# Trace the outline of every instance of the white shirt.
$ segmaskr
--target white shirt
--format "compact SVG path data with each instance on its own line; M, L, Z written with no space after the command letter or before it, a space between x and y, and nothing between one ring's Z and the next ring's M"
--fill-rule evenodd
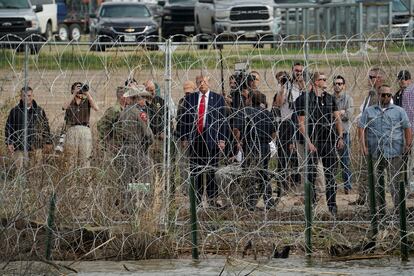
M290 119L294 111L293 109L289 108L289 98L288 100L289 95L289 91L290 89L291 97L291 103L294 103L299 96L300 96L301 92L298 86L295 84L286 83L284 86L285 91L284 94L284 100L282 106L280 107L281 119L282 120Z
M209 90L204 94L205 96L205 108L203 122L203 127L205 126L206 122L206 117L208 116L206 116L208 108L208 103L210 90ZM203 94L200 92L198 92L199 98L198 96L198 101L197 112L198 112L200 104L202 97ZM198 114L197 115L198 117Z

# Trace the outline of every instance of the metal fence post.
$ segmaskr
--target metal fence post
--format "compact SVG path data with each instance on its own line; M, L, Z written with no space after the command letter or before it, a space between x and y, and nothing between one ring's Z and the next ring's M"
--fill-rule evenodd
M24 98L23 96L24 102L24 139L23 143L24 153L23 167L26 168L28 164L28 149L29 151L28 144L28 116L27 101L26 97L27 97L28 88L29 60L29 50L30 52L29 46L27 42L25 42L24 45L25 54L24 65Z
M199 258L198 247L198 242L197 223L197 219L196 208L197 208L196 204L195 185L195 178L194 176L190 176L190 187L189 191L190 203L190 221L191 227L192 247L192 257L193 259L197 259Z
M305 239L306 255L311 257L312 251L312 199L314 191L312 191L312 184L307 180L309 171L308 158L309 158L308 154L309 152L308 148L308 144L305 140L305 151L304 156L305 160L305 168L304 172L305 186ZM305 88L305 133L309 132L308 131L309 109L309 92L307 88ZM305 67L307 71L309 64L308 59L308 51L309 46L308 42L305 42L305 50L304 48L305 54L304 56L305 60ZM309 79L305 78L306 86L307 87Z
M408 261L408 246L407 235L406 214L406 204L405 191L405 187L407 182L401 181L399 184L399 196L400 202L399 206L400 224L401 247L401 260L404 261Z
M164 101L164 128L163 151L163 176L165 177L166 189L165 203L166 205L165 222L165 226L168 227L169 215L169 202L171 190L170 174L171 156L170 158L171 148L170 144L171 138L171 131L170 127L171 117L171 107L169 106L170 102L171 94L171 90L172 54L172 43L171 39L167 39L165 46L165 78ZM169 107L167 113L165 107Z
M53 192L50 201L49 210L47 223L46 243L46 259L49 260L50 260L51 254L52 234L52 228L54 224L55 211L56 205L56 197L55 192Z
M368 164L368 174L369 194L370 207L371 219L371 228L373 237L377 237L376 236L378 232L378 224L377 217L376 202L375 193L374 176L372 158L371 154L368 154L367 158Z

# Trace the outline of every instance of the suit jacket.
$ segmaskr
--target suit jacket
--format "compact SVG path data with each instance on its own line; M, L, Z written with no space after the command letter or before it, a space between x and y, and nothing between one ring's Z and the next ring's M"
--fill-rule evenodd
M218 141L221 140L226 141L228 136L228 127L225 115L225 102L222 96L214 92L210 91L205 113L205 124L203 130L203 137L209 149L213 149L217 148ZM198 134L197 129L198 112L199 92L196 92L189 95L184 98L184 113L180 119L179 128L180 140L188 140L191 145Z

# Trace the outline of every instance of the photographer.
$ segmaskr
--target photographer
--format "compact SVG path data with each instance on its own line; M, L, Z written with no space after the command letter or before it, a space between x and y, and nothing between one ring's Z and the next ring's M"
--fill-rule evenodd
M290 78L287 72L283 71L276 74L276 78L278 83L278 87L272 105L272 112L278 125L277 134L278 132L278 144L277 148L278 160L277 169L280 176L277 192L277 196L281 197L289 187L289 178L293 180L294 185L299 185L301 179L298 170L298 159L295 144L296 123L294 116L295 109L294 104L295 101L305 89L305 82L303 76L304 69L302 63L295 63L292 68L292 77ZM289 168L294 172L290 177L288 174Z
M66 131L65 154L68 159L69 166L89 167L90 163L90 158L92 150L92 136L89 123L90 123L90 112L91 108L96 111L100 111L98 107L90 94L88 85L77 82L76 81L71 87L72 98L63 106L63 110L65 110L65 127Z
M251 71L247 78L247 82L249 90L249 92L256 96L260 98L263 107L265 108L269 107L267 105L267 100L265 94L262 93L259 89L260 79L261 79L260 75L258 71Z

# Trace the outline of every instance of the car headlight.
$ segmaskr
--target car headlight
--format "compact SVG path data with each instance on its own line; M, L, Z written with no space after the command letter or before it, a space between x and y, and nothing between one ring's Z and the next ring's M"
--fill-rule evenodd
M30 27L27 28L27 30L36 30L38 29L40 25L38 20L37 19L34 19L30 20Z
M97 25L97 29L106 30L110 30L113 28L111 26L103 25Z
M148 27L147 25L146 31L149 32L156 31L157 30L157 26L155 25L149 25Z
M223 20L227 19L228 18L230 14L229 11L223 10L216 10L215 15L216 19Z
M162 18L164 18L164 20L171 20L172 19L171 15L166 15Z

